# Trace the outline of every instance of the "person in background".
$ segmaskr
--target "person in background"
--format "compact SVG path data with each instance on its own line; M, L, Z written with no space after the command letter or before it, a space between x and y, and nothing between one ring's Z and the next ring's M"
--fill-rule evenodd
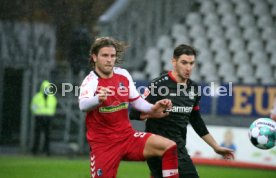
M56 112L57 102L56 96L48 94L50 85L49 81L45 80L44 80L41 85L39 92L36 93L33 97L31 101L31 111L35 118L35 125L34 140L31 152L35 155L38 153L40 145L40 138L42 133L44 133L44 143L42 152L49 156L50 156L50 124Z
M197 178L199 177L195 167L186 149L186 142L187 126L189 122L198 135L208 144L212 147L215 152L221 155L225 158L228 159L233 157L233 150L220 146L209 132L201 116L199 107L200 97L198 94L198 85L190 79L191 74L195 64L197 53L195 49L189 45L181 44L175 48L171 61L173 66L173 70L161 75L152 81L149 87L145 89L144 96L149 103L154 103L158 100L165 98L171 99L173 105L172 109L168 111L169 115L161 119L155 119L154 115L144 113L132 109L130 113L130 119L139 120L146 120L146 131L154 133L170 139L176 142L178 150L179 174L181 178ZM156 157L147 160L148 166L149 166L152 178L160 178L162 174L161 165L161 160Z
M274 100L274 104L270 114L271 119L275 121L276 121L276 97Z
M233 132L231 129L227 129L224 134L224 139L222 143L221 144L222 148L223 147L229 148L233 150L233 155L235 151L236 153L237 147L233 141L234 137Z
M152 157L160 157L161 162L162 177L171 178L178 178L178 171L177 150L175 142L163 137L149 133L135 131L131 126L128 115L128 105L130 104L140 111L163 117L169 114L163 111L171 108L171 101L167 99L160 100L152 104L141 98L128 71L114 65L120 62L120 58L126 47L125 43L109 37L102 37L96 39L90 50L90 62L93 69L88 76L84 79L80 88L79 103L80 110L86 112L86 126L87 132L86 136L90 147L90 156L91 176L94 178L115 178L121 160L138 161L143 161Z

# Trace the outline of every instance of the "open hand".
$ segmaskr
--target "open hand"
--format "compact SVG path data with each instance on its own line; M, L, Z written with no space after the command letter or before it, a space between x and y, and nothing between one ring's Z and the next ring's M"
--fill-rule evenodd
M227 148L219 146L219 148L218 146L215 150L215 152L219 154L225 159L229 160L233 160L234 158L234 153L233 155L234 151L234 150Z

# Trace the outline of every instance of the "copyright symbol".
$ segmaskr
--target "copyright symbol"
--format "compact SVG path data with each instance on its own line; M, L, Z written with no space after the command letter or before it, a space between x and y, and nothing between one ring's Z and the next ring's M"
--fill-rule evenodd
M57 92L57 86L55 84L51 83L50 84L50 85L44 88L44 93L49 96L52 96L56 94Z

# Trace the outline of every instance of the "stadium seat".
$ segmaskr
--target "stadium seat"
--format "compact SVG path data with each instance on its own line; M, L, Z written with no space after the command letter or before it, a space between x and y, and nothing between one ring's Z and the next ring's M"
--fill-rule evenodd
M225 62L224 64L220 65L220 67L218 69L218 75L222 77L224 77L228 75L236 76L235 75L235 69L233 64L229 62Z
M260 79L269 78L273 77L272 76L272 70L270 66L268 65L270 64L263 63L261 64L256 66L256 69L255 76Z
M191 74L191 79L198 82L201 82L201 78L199 72L198 73L198 68L196 65L193 69L192 76Z
M214 63L212 54L210 50L205 49L201 49L199 52L199 54L196 60L199 64L203 64L203 65L207 63Z
M238 38L232 38L230 41L229 46L229 50L233 52L241 50L245 50L245 44L243 40Z
M258 40L259 39L255 39L253 40L248 42L247 50L252 53L254 53L256 51L263 51L264 49L264 47L262 41Z
M186 23L188 26L192 26L197 24L201 24L202 22L202 20L200 14L195 12L193 13L194 12L190 13L189 13L186 18Z
M150 59L155 58L159 59L160 57L159 50L157 48L153 47L152 47L148 49L146 53L145 58L147 60L152 60Z
M159 50L157 48L153 48L153 47L149 49L148 50L146 54L145 58L147 62L145 69L145 73L148 74L149 78L151 79L156 77L160 74L161 70L161 64Z
M276 5L276 1L274 0L267 0L270 6Z
M157 47L160 49L170 48L172 45L172 41L170 37L166 35L161 35L163 36L160 36L157 42Z
M275 51L271 54L270 60L270 64L273 68L274 66L276 70L276 51ZM275 78L275 84L276 82L276 76ZM275 49L276 49L276 48L275 47Z
M246 76L248 77L243 77L242 79L242 83L247 84L256 84L258 82L256 78L253 76Z
M133 80L145 80L146 77L145 72L138 71L134 71L131 73Z
M225 64L223 63L231 65L232 64L231 61L232 63L231 59L231 55L229 51L230 50L225 49L221 48L223 49L219 49L216 53L214 60L216 64L223 65Z
M195 25L193 26L192 26L189 32L190 37L194 38L192 39L198 38L205 37L205 30L203 26L199 25Z
M233 9L233 5L232 7L231 1L218 1L219 5L218 3L217 11L219 15L228 14L233 14L234 10Z
M251 61L251 63L255 66L259 65L263 63L268 63L268 58L266 54L267 53L265 53L262 51L255 51L252 56Z
M203 0L205 1L201 1L200 11L204 14L208 14L210 12L214 12L216 9L214 2L215 1L209 0Z
M260 34L257 28L254 26L255 27L247 28L245 29L243 33L243 38L246 40L253 40L258 39L259 41L260 35Z
M236 26L232 26L234 27L230 27L226 28L225 37L227 39L231 39L235 38L240 39L242 38L242 34L240 28Z
M274 79L271 77L267 78L262 78L261 80L261 84L266 85L275 84L275 79Z
M169 62L165 63L165 65L163 67L163 71L169 71L173 69L173 67L171 63Z
M270 12L268 7L266 1L255 1L254 4L253 10L253 14L257 16L261 16L265 14L269 14L269 12Z
M256 24L254 16L250 14L245 14L241 16L240 19L239 23L240 27L245 28L250 28L255 26Z
M235 52L234 55L233 59L233 63L237 65L245 65L249 63L250 62L249 60L249 56L247 52L248 51L242 50Z
M167 71L172 69L171 61L173 57L173 50L175 49L171 48L168 48L164 50L162 56L161 55L161 60L164 64L163 69L163 71Z
M218 51L222 49L226 49L227 47L227 45L224 39L222 38L216 38L211 41L211 46L210 46L213 51Z
M271 40L276 39L276 30L274 26L266 26L265 29L264 27L261 35L262 39L267 41L269 42Z
M271 53L275 52L276 46L276 39L274 38L273 38L269 40L266 45L265 49L267 52L273 54Z
M238 78L234 75L225 75L223 78L223 82L226 83L230 82L234 83L238 83L239 82Z
M177 37L174 39L174 42L173 47L175 47L181 44L190 44L190 40L191 41L189 37L188 38L188 34L187 36L181 35Z
M228 27L237 26L238 24L237 18L235 14L231 13L224 13L222 16L221 23L223 27Z
M237 72L237 76L241 78L245 78L247 77L254 76L253 66L249 64L250 65L238 65Z
M204 49L208 49L209 47L208 39L204 38L197 38L193 41L193 45L196 49L200 50Z
M184 36L188 34L187 27L185 25L177 23L178 24L174 24L172 27L172 31L171 34L173 38L178 38L180 36Z
M207 75L205 76L212 75L217 75L217 71L215 65L212 63L204 63L204 65L202 65L200 69L200 73L202 76Z
M167 63L169 61L170 63L170 61L173 57L173 53L174 49L172 48L167 48L166 50L165 48L161 57L161 61L164 61L162 62Z
M273 5L272 10L271 8L271 13L274 17L275 19L276 15L276 5Z
M204 77L203 77L205 82L209 83L214 82L216 83L220 81L220 77L219 79L218 75L212 74L207 74L209 75L204 75Z
M259 28L264 29L266 29L268 27L273 27L273 20L271 16L269 15L262 15L261 17L260 15L257 21L257 24Z
M221 26L210 26L207 31L207 37L210 39L218 38L222 38L224 35L224 34L223 30Z
M250 14L252 13L250 5L247 1L243 1L237 0L237 2L235 2L236 6L235 11L234 9L235 13L236 14L239 16L243 16L245 14ZM233 1L235 0L231 0Z
M216 26L220 25L220 21L218 15L216 13L212 12L209 13L204 16L203 24L207 27Z

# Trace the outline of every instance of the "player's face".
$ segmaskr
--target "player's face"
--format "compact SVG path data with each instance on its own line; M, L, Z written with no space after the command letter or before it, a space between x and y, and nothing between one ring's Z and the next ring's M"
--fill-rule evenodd
M195 56L193 55L187 55L183 54L177 59L173 59L172 62L174 67L174 71L176 72L177 77L180 82L186 82L190 77L195 64Z
M99 50L98 55L93 54L92 56L95 63L95 68L96 72L97 72L103 77L107 78L112 76L113 72L113 68L115 64L116 58L116 50L114 47L110 46L111 47L104 47Z

